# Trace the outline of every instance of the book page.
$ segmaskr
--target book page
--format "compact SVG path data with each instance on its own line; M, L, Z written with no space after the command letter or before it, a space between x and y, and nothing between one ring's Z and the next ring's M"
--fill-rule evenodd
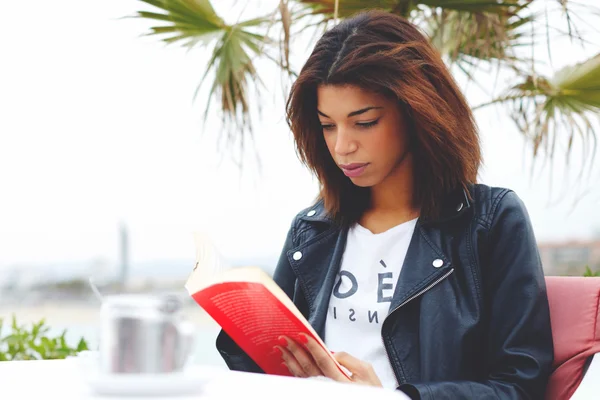
M303 322L290 316L288 311L277 302L269 298L263 287L256 285L240 285L240 287L230 289L212 296L211 300L215 308L219 309L230 320L232 324L238 326L242 334L256 346L261 346L266 343L270 343L279 336L284 335L295 337L301 332L309 333Z
M192 274L197 282L209 283L215 281L219 275L230 268L226 261L209 235L201 232L194 232L193 236L196 252Z
M187 290L190 295L204 289L209 286L220 283L231 282L236 282L259 283L264 286L292 312L301 320L305 320L303 316L290 299L265 271L257 267L240 267L236 268L232 268L215 275L210 279L200 275L197 271L193 271L185 285Z

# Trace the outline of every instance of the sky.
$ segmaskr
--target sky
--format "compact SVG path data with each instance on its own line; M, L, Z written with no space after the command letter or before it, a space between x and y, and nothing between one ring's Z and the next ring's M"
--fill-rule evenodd
M217 114L212 114L205 125L201 116L207 103L201 93L196 103L192 98L209 55L202 49L188 51L160 43L157 38L143 37L149 22L122 18L147 7L135 0L64 0L60 2L34 1L4 3L0 27L0 269L93 259L116 260L118 253L118 226L123 221L129 230L133 263L159 259L188 259L194 257L193 231L207 232L227 258L276 260L292 218L300 210L310 205L317 193L317 182L297 159L291 134L285 123L282 95L274 83L277 76L267 64L258 64L268 89L261 101L263 111L261 119L255 122L256 144L261 158L261 169L248 157L243 174L227 156L217 152L217 137L224 131ZM600 232L600 197L598 165L578 189L586 195L573 194L573 182L564 185L564 162L557 160L552 180L545 171L532 176L530 150L502 108L488 108L474 113L481 131L485 165L481 172L482 183L514 189L527 205L539 242L592 237ZM565 41L554 43L553 69L587 58L599 52L600 38L596 32L591 45L582 50ZM255 1L249 9L253 12L271 9L274 0ZM309 53L305 45L293 47L295 60L303 60ZM473 105L484 99L476 90L467 89L467 97ZM226 1L219 3L218 12L227 9Z

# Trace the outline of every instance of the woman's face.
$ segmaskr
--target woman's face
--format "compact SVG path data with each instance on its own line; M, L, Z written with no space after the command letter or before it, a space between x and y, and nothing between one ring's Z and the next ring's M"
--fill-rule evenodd
M369 187L377 185L397 171L408 150L408 135L405 122L398 102L381 95L350 85L342 86L320 85L317 92L318 100L317 107L325 141L332 157L343 172L356 186Z

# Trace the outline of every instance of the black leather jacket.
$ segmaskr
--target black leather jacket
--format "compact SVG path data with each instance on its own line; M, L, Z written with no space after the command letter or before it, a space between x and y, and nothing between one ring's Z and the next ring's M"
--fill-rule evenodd
M413 398L430 399L543 399L553 360L553 348L548 304L543 273L534 235L526 209L515 193L509 190L476 185L470 189L472 202L463 190L445 198L444 212L439 220L417 223L393 297L389 313L382 325L382 337L400 389ZM273 278L290 297L319 334L323 337L328 305L345 246L347 228L339 227L325 215L322 205L318 202L314 207L304 210L294 219ZM225 333L221 332L217 340L217 347L230 369L260 372L256 364L245 355Z

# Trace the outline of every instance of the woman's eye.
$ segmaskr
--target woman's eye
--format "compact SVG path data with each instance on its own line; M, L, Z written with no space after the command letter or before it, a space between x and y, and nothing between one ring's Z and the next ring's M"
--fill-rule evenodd
M321 125L323 130L326 131L331 130L335 128L335 125L331 124L323 124Z
M362 128L368 128L376 125L379 121L379 119L375 119L375 120L364 122L357 122L357 125Z

